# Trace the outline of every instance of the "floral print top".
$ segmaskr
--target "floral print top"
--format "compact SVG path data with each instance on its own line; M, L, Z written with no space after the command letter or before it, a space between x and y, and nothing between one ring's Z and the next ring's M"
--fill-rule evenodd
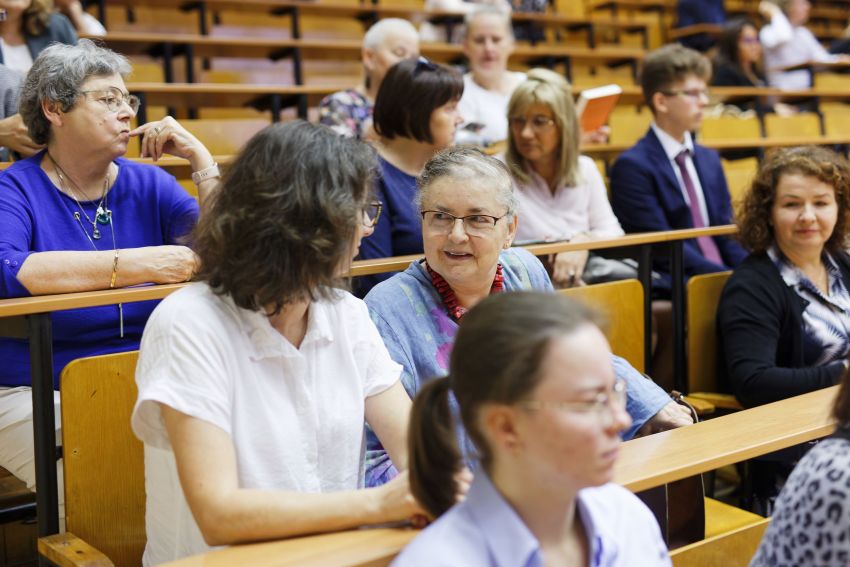
M372 122L373 104L360 92L353 88L327 95L319 104L319 122L330 127L341 136L362 139Z

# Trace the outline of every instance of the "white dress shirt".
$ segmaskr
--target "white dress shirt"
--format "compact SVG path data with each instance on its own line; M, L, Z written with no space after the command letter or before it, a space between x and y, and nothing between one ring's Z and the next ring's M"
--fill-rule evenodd
M792 26L782 11L777 11L772 20L759 31L760 40L764 48L764 61L768 83L772 86L783 89L790 90L806 89L812 87L810 71L804 70L782 72L773 70L780 68L812 61L827 62L836 60L836 56L829 54L817 40L809 29L804 26Z

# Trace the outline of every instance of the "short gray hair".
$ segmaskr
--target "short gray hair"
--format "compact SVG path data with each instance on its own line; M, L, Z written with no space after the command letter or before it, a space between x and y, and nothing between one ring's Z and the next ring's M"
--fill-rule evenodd
M48 143L51 125L42 112L42 102L51 101L59 104L63 112L69 111L79 98L81 85L90 77L118 74L125 78L130 72L132 67L124 56L102 47L87 39L82 39L75 45L54 43L41 52L34 62L22 85L19 102L19 111L33 141L39 144Z
M467 34L471 24L480 16L485 15L491 15L499 17L504 23L509 36L513 38L514 36L511 11L504 6L500 5L485 4L477 5L464 16L464 35Z
M461 181L475 179L490 181L495 191L498 202L506 208L507 214L516 216L518 202L513 191L513 183L508 169L501 161L485 154L475 147L469 146L455 146L443 150L434 155L425 165L421 174L417 179L417 188L416 203L420 208L434 182L445 177Z
M377 49L384 41L387 35L394 31L408 31L418 38L418 34L416 29L409 20L398 18L387 18L379 21L370 27L364 36L363 43L363 47L369 49Z

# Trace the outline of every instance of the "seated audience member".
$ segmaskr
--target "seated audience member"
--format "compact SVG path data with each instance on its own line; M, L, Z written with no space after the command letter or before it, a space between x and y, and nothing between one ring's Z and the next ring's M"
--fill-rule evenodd
M711 86L732 87L762 87L766 85L762 70L762 49L755 24L747 18L737 18L725 24L717 43L717 51L712 67ZM732 100L729 104L735 106L741 110L756 110L761 114L767 110L760 102L757 96L753 98Z
M36 152L44 146L33 142L28 133L27 128L18 112L18 100L22 76L18 73L11 70L4 65L0 63L0 161L10 161L9 150L14 151L26 158Z
M521 248L510 248L517 229L517 205L508 171L502 163L470 147L456 147L442 152L429 161L419 180L418 200L426 259L413 262L407 269L375 287L366 298L370 313L393 359L403 365L402 382L412 398L428 380L447 374L449 357L460 322L467 310L489 295L506 291L535 290L552 292L553 288L545 269L537 258ZM628 383L629 409L634 424L623 433L627 437L691 423L690 415L674 402L661 389L619 357L611 357L615 372ZM372 436L367 469L367 485L384 482L396 473Z
M483 566L502 565L571 565L625 567L672 565L658 526L650 510L631 492L611 482L622 431L628 428L631 420L625 410L625 384L612 372L610 349L593 313L581 304L556 295L525 292L486 298L470 311L458 333L448 375L428 382L416 396L410 427L411 486L418 500L437 520L427 528L393 561L393 567L449 565ZM479 466L465 500L453 507L458 486L456 478L464 463L457 444L451 398L456 400L463 428L474 442Z
M579 242L621 236L623 231L608 202L605 184L593 160L579 154L579 126L568 83L557 73L543 69L533 69L513 93L507 111L510 126L507 151L504 159L512 175L520 220L516 237L519 241L560 240ZM584 269L588 259L588 251L562 252L555 256L551 273L555 286L564 287L581 284Z
M508 0L425 0L423 9L427 12L448 12L458 15L468 14L483 6L493 7L510 15L512 7ZM420 26L419 35L422 42L448 42L455 43L459 42L464 30L462 26L453 25L451 30L440 20L440 14L434 14L438 19L433 21L427 16ZM455 23L455 19L451 17L450 22Z
M480 145L487 145L505 140L508 134L508 126L505 111L512 92L525 78L525 73L508 71L507 67L508 59L515 48L510 13L493 6L480 6L465 17L466 26L463 48L464 54L468 60L470 71L464 75L464 91L458 107L464 121L457 135L457 143L472 143Z
M768 81L771 86L789 90L811 88L811 74L808 70L780 71L781 68L812 61L817 62L850 61L850 55L831 55L818 41L805 25L808 20L811 7L809 0L763 0L760 4L759 8L769 21L760 31L760 38L764 48L764 58Z
M419 511L408 491L406 474L378 490L356 490L362 486L364 417L403 470L406 462L405 439L410 402L399 381L399 365L391 360L362 302L338 288L363 237L368 235L380 209L369 201L368 186L375 159L365 143L341 138L324 126L295 121L268 127L249 141L228 171L221 188L191 238L200 260L199 281L169 296L156 308L144 333L136 376L140 394L131 420L135 433L145 443L147 537L144 565L152 565L206 551L210 546L277 538L407 519Z
M777 499L774 511L759 548L751 562L749 567L816 565L820 567L845 567L850 561L850 515L848 511L848 476L850 472L850 384L845 371L831 412L838 428L831 436L820 442L802 458L788 478Z
M458 103L464 88L460 74L447 66L439 65L421 57L403 61L392 67L384 80L377 96L375 110L375 129L380 138L377 148L379 168L375 191L377 199L383 203L383 212L372 236L363 243L360 255L362 259L381 258L422 252L421 220L414 201L416 193L416 178L421 172L425 164L436 152L453 144L457 126L462 120L458 112ZM387 278L392 274L380 274L360 278L358 292L363 295L377 283Z
M685 27L700 24L724 24L726 17L723 0L680 0L676 3L677 17L677 27ZM703 52L708 50L715 45L715 39L709 34L698 34L688 37L684 37L679 40L682 45Z
M824 148L805 147L778 150L768 154L739 209L740 242L752 253L735 271L723 291L717 313L721 360L734 392L741 402L749 407L779 400L836 384L845 369L850 343L850 259L844 251L850 226L850 168L845 159Z
M456 142L480 145L488 145L506 140L509 132L506 111L511 95L516 87L526 79L526 73L508 71L507 66L508 60L515 47L510 14L492 6L481 6L466 16L466 32L463 45L465 54L469 62L470 71L464 75L464 91L458 107L465 122L458 131ZM582 143L606 143L610 129L604 125L599 130L581 134Z
M627 233L696 228L732 223L731 201L718 153L694 143L691 133L699 128L708 98L706 83L711 73L711 63L699 52L677 45L668 45L652 52L644 59L641 80L643 95L654 116L654 121L646 135L617 159L612 168L610 179L613 210ZM703 237L684 242L684 267L687 275L715 272L735 267L747 255L738 244L726 237ZM662 261L655 268L667 272L668 264Z
M0 7L6 11L6 18L0 22L0 62L9 68L22 74L26 74L32 66L35 58L52 43L76 44L77 36L71 23L65 16L54 11L51 0L19 0L0 2Z
M156 159L166 153L187 159L192 170L200 174L199 193L202 202L218 184L217 169L209 151L171 117L130 130L139 100L127 93L124 78L131 70L126 58L84 39L74 46L55 43L40 54L22 86L19 111L35 144L46 144L46 149L9 167L0 176L0 298L110 289L147 283L176 283L188 280L197 266L193 252L181 243L198 218L198 204L172 177L159 168L122 159L131 137L140 136L143 153ZM138 349L144 325L157 302L149 301L52 313L54 386L58 391L60 374L66 364L77 358ZM0 464L34 488L34 477L29 348L25 340L0 338ZM55 393L58 428L59 393Z
M362 139L375 139L372 123L374 103L380 86L389 68L403 59L419 56L419 47L417 31L409 21L396 18L387 18L379 21L369 28L364 37L362 49L363 82L358 86L331 94L324 98L319 104L319 122L330 127L340 135Z
M106 35L106 30L102 23L92 15L86 12L80 0L54 0L55 7L70 20L77 33L92 35Z

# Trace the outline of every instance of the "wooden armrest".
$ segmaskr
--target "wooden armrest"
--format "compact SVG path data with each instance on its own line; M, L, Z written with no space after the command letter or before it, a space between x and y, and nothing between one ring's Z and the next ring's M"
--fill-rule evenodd
M62 534L56 534L38 539L38 550L41 555L60 567L114 567L113 562L102 553L71 533L66 532Z
M717 408L737 411L745 409L736 398L732 394L728 394L711 392L693 392L688 395L689 402L691 398L708 402L712 404Z
M690 395L688 395L683 398L692 406L699 416L706 415L714 413L716 408L714 404L709 401L702 399L695 398Z

